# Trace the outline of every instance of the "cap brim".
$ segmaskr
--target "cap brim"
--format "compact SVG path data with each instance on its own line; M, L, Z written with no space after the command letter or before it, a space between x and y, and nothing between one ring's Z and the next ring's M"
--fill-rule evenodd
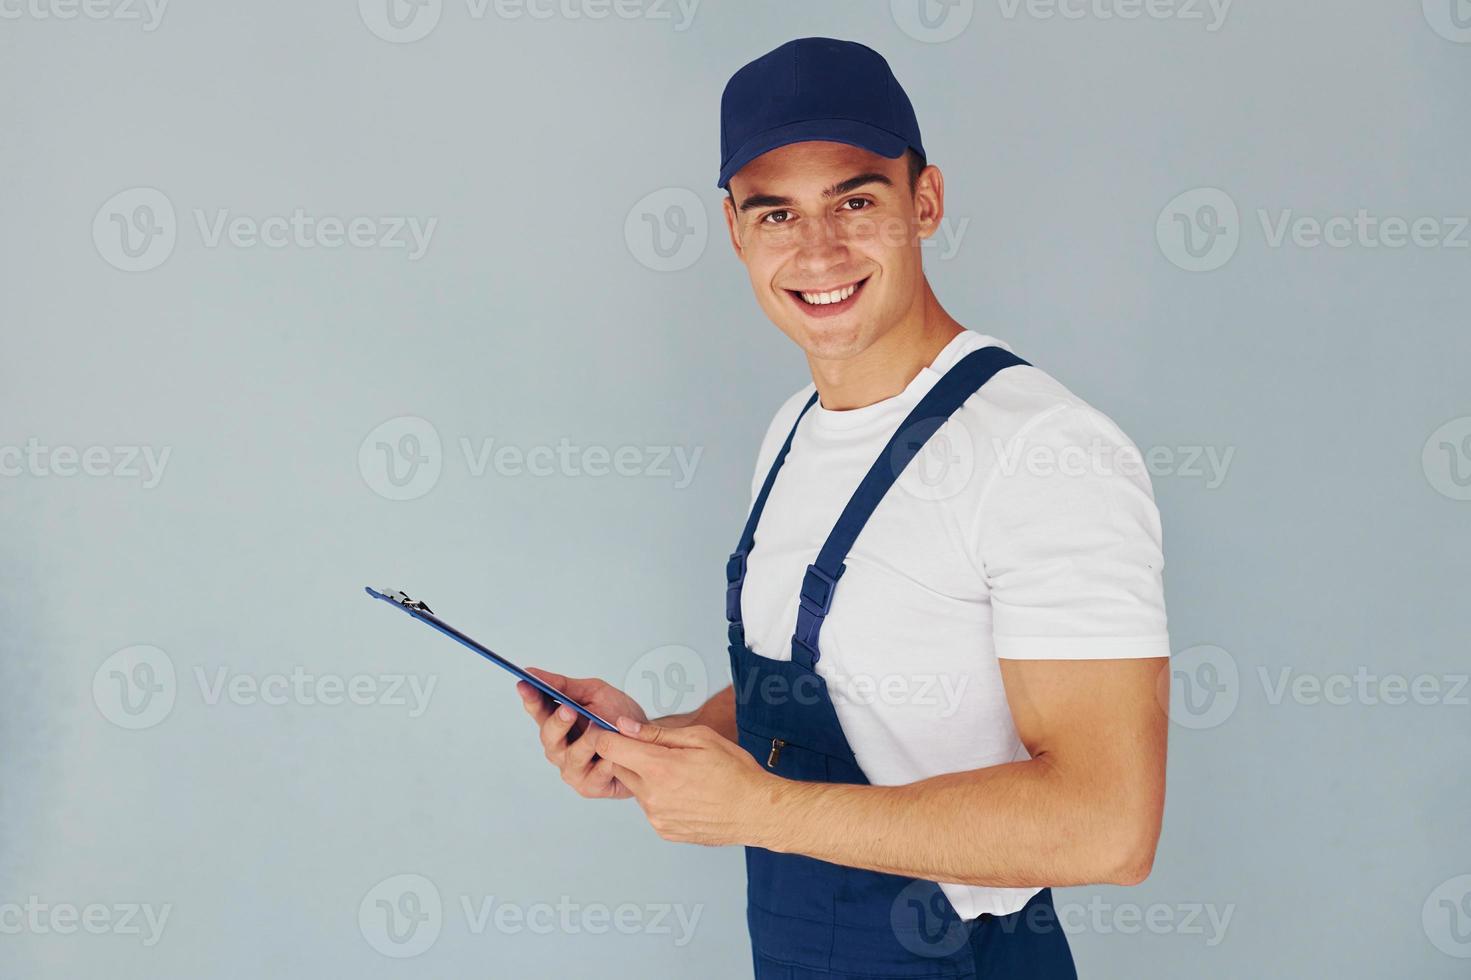
M888 158L900 157L909 144L905 139L886 130L858 121L844 119L801 120L764 131L748 139L721 168L717 186L724 189L732 176L749 162L770 151L789 144L808 141L830 141L854 145Z

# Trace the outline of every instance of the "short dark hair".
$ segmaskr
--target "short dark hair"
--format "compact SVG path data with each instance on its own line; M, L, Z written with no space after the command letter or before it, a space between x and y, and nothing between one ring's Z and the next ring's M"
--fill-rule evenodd
M904 153L908 166L907 172L909 187L912 195L917 188L918 177L927 164L927 160L911 147L906 147ZM733 193L726 184L727 197L734 203Z
M908 164L908 178L911 194L916 190L918 177L927 164L927 160L912 148L906 147L905 154Z

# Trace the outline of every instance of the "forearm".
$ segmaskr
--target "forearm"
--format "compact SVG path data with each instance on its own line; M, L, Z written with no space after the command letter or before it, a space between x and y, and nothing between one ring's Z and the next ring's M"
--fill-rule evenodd
M906 785L883 787L798 782L775 777L753 809L748 843L772 850L803 854L826 861L918 878L994 887L1032 887L1100 883L1133 884L1147 877L1158 835L1164 791L1129 794L1084 773L1068 773L1044 757L972 771L945 775Z
M699 708L691 712L654 719L654 723L665 727L674 728L701 725L710 727L723 737L733 742L738 740L735 719L735 705L732 686L729 685L710 698Z

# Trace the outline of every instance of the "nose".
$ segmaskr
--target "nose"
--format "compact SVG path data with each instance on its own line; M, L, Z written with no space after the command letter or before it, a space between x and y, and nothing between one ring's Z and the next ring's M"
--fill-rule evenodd
M796 242L795 266L805 275L820 279L831 270L848 264L850 260L850 251L842 230L842 224L829 215L823 215L800 222Z

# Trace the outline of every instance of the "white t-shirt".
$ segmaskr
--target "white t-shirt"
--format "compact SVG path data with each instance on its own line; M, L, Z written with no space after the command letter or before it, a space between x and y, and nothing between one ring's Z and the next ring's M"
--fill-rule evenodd
M842 728L871 784L894 785L1030 758L1013 724L997 660L1167 657L1169 650L1162 586L1161 526L1147 472L1136 447L1112 421L1037 367L1018 365L1001 370L932 437L881 501L850 552L821 635L817 671L827 682ZM834 411L815 403L803 418L758 525L741 596L746 640L756 655L790 660L800 583L853 491L912 407L963 355L986 346L1010 346L967 330L958 335L896 396L854 410ZM940 883L962 918L1020 910L1037 888L990 888ZM808 384L778 410L762 443L752 485L753 502L784 439L815 386Z

